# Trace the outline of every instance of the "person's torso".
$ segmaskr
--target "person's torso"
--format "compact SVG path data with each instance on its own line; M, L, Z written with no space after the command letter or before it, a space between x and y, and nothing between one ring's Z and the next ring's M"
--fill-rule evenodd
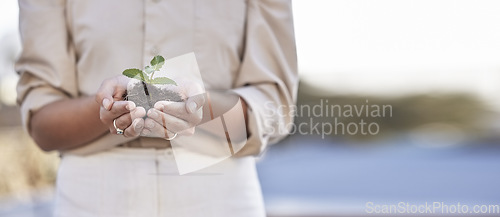
M76 54L77 62L77 78L80 94L85 95L94 94L104 79L120 74L126 68L142 68L147 65L153 56L161 55L168 59L180 55L191 52L195 53L206 89L227 89L231 88L241 62L245 39L246 5L246 0L180 0L176 1L164 0L67 0L67 23Z

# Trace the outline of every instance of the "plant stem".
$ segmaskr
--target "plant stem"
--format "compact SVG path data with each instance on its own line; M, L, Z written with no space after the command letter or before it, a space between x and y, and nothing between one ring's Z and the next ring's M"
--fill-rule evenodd
M151 74L150 79L151 80L153 80L153 77L155 72L154 70Z
M149 93L146 83L143 81L141 81L142 84L146 95L147 101L149 106L152 107L151 103L152 99L152 97Z

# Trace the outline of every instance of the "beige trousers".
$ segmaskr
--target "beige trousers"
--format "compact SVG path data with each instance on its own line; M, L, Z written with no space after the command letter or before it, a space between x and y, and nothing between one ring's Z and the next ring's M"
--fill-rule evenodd
M57 189L54 213L56 217L161 217L167 216L178 217L261 217L265 216L263 201L255 167L255 161L254 157L230 158L218 164L196 172L180 176L177 170L175 161L171 149L119 148L115 148L107 151L87 156L79 156L66 154L62 158L57 179Z

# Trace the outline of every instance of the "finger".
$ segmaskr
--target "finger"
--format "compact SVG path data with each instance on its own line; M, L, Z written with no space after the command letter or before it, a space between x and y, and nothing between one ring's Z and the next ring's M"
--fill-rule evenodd
M182 115L186 112L189 114L194 113L200 109L205 103L205 95L203 94L198 94L200 95L195 95L190 97L184 102L159 101L155 103L154 108L161 111L168 112L168 113L178 117L182 118Z
M115 101L112 106L110 113L115 116L120 116L126 113L128 113L132 110L136 108L135 103L131 101Z
M115 77L107 79L102 83L97 93L95 98L97 103L98 103L102 106L107 110L110 110L115 98L120 101L122 95L126 92L126 86L124 86L124 83L126 83L126 78L121 78L125 76L118 76L120 77Z
M111 110L113 102L113 99L109 97L107 97L102 100L102 105L105 109L109 111L110 110Z
M142 129L143 131L144 125L144 119L140 118L136 118L129 127L125 129L124 134L125 137L136 137L140 136Z
M200 109L205 103L205 95L203 94L200 94L189 97L186 101L186 111L188 111L188 113L194 113Z
M136 107L136 108L130 111L131 115L131 119L136 120L134 119L141 118L142 118L146 116L146 112L144 108L142 107Z
M99 89L96 95L96 102L98 103L107 110L109 111L111 109L112 101L113 103L114 86L115 86L112 81L108 80L105 80Z
M139 136L144 126L144 122L143 117L144 117L146 113L144 108L142 107L137 107L129 113L126 115L130 115L130 120L134 120L132 122L129 126L125 128L120 128L119 126L120 129L124 129L124 136L127 137L135 137Z
M116 126L116 128L124 130L125 129L129 127L132 123L131 115L130 113L126 113L113 120L113 122L110 127L110 129L112 133L116 133L115 124Z
M177 104L177 108L170 109L169 112L162 112L156 109L150 109L148 112L148 117L149 117L156 121L160 124L164 126L168 129L171 129L175 132L179 132L184 130L195 126L201 122L202 118L202 112L201 110L195 114L188 114L186 113L178 114L182 112L172 112L175 114L173 115L169 113L170 112L175 111L182 110L180 111L185 111L183 105Z
M167 113L178 118L185 120L187 120L189 114L187 113L186 108L185 102L179 102L163 101L159 101L155 103L154 108L155 109L162 112Z
M117 101L113 103L112 107L109 111L107 110L103 111L103 109L101 109L100 116L101 121L102 121L106 124L108 124L115 119L122 115L126 113L129 113L130 111L135 109L135 103L128 101Z
M165 128L173 132L179 132L192 127L196 124L195 123L191 124L188 122L184 120L157 110L155 109L150 109L148 112L148 118L151 119ZM146 122L146 128L148 128L148 124ZM153 127L152 125L149 126Z
M149 118L145 118L147 119L144 122L144 127L141 133L141 136L155 137L166 138L172 138L175 134L175 132L171 131L172 130L166 128L157 122Z
M170 115L191 123L194 125L200 123L203 115L203 110L199 109L194 113L189 113L186 108L186 103L182 102L174 102L162 101L158 101L155 105L154 109L161 112L166 113Z

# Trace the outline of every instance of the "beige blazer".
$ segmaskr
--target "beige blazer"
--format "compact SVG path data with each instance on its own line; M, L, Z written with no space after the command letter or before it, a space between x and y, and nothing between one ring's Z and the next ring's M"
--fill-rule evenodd
M296 53L290 0L189 0L177 1L155 0L19 0L20 12L20 27L23 49L22 53L16 65L16 70L20 76L17 91L24 127L29 130L30 115L45 105L60 100L95 94L102 81L107 78L118 75L126 68L139 68L147 65L153 56L159 54L169 58L191 52L195 53L206 89L232 90L242 97L249 106L249 134L248 142L242 154L259 154L268 144L273 143L287 135L277 127L289 126L293 119L287 106L295 103L298 80ZM111 148L131 139L108 134L80 148L68 152L79 154L88 154ZM270 115L269 110L283 108L282 115ZM151 139L139 138L139 142L160 142L160 139Z

